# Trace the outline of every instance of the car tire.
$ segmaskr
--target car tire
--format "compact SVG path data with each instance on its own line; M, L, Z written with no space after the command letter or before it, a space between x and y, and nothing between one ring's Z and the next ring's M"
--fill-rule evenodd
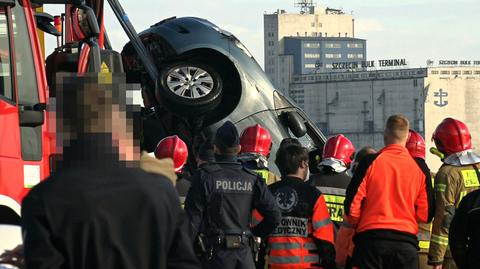
M176 62L168 65L162 68L160 76L160 88L158 93L161 103L166 107L181 115L191 115L200 116L216 108L221 102L223 90L223 81L221 76L214 66L204 63L208 60L197 59L195 60L188 60Z

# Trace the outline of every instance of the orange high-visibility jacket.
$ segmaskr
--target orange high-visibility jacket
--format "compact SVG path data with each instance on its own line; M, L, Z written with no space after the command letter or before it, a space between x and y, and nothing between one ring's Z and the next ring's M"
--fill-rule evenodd
M297 178L291 177L283 177L282 180L269 186L269 188L274 195L277 203L282 212L282 218L280 224L268 238L268 260L269 268L335 268L335 258L333 224L330 218L326 204L323 196L319 190ZM254 214L254 221L258 218L258 214Z
M347 190L347 194L345 202L345 211L349 221L357 225L356 230L357 235L373 230L387 230L409 235L415 240L418 229L417 221L425 223L431 221L434 212L433 208L434 204L431 180L426 165L413 159L409 154L406 148L399 145L388 145L377 154L367 156L360 163Z

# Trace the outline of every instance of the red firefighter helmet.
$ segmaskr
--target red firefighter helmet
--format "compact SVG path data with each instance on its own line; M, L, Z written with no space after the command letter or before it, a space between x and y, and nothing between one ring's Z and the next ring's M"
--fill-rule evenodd
M443 153L447 156L454 153L460 152L466 150L472 149L471 139L471 135L466 125L462 122L458 120L451 118L446 118L438 125L434 132L432 137L438 150Z
M322 159L333 158L342 161L348 169L352 161L355 152L355 148L352 142L342 134L340 134L329 138L326 143L323 150Z
M175 172L179 172L184 166L187 160L188 154L188 150L187 146L183 140L178 137L179 136L173 135L175 136L169 136L164 138L158 143L156 148L154 152L156 159L168 158L172 158L174 163Z
M412 157L425 159L426 155L426 147L425 142L423 138L420 134L413 130L409 130L409 137L406 143L406 147Z
M242 133L240 139L241 149L241 153L257 153L262 155L268 157L271 148L272 140L269 131L260 125L258 124L246 128Z

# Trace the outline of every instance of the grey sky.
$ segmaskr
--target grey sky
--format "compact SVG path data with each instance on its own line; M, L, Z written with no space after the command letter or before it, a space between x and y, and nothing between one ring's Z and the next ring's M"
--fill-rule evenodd
M478 29L480 22L480 0L400 0L396 1L380 0L327 0L316 2L320 6L326 6L334 8L341 8L348 13L353 12L356 22L356 37L367 39L367 57L372 60L398 58L406 58L411 67L425 66L426 59L439 60L445 59L472 60L480 60L480 33ZM120 0L136 29L140 31L161 20L173 16L191 16L202 17L233 33L248 47L263 68L263 12L272 12L278 9L284 9L290 12L297 12L293 5L293 0L192 0L160 1L146 0ZM107 13L107 28L115 49L120 50L126 41L126 37L111 13Z

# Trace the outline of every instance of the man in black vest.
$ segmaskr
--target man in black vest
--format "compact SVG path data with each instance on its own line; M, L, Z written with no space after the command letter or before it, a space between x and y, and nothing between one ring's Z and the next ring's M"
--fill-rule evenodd
M192 181L192 186L187 196L185 208L190 219L196 240L197 249L201 252L203 268L255 268L251 250L253 236L265 237L271 233L280 222L281 213L277 207L274 198L268 189L263 179L256 173L243 167L237 160L237 156L240 151L239 137L237 129L231 122L228 121L217 130L214 141L214 149L216 162L201 168ZM264 216L264 220L252 229L250 229L251 211L255 208Z

